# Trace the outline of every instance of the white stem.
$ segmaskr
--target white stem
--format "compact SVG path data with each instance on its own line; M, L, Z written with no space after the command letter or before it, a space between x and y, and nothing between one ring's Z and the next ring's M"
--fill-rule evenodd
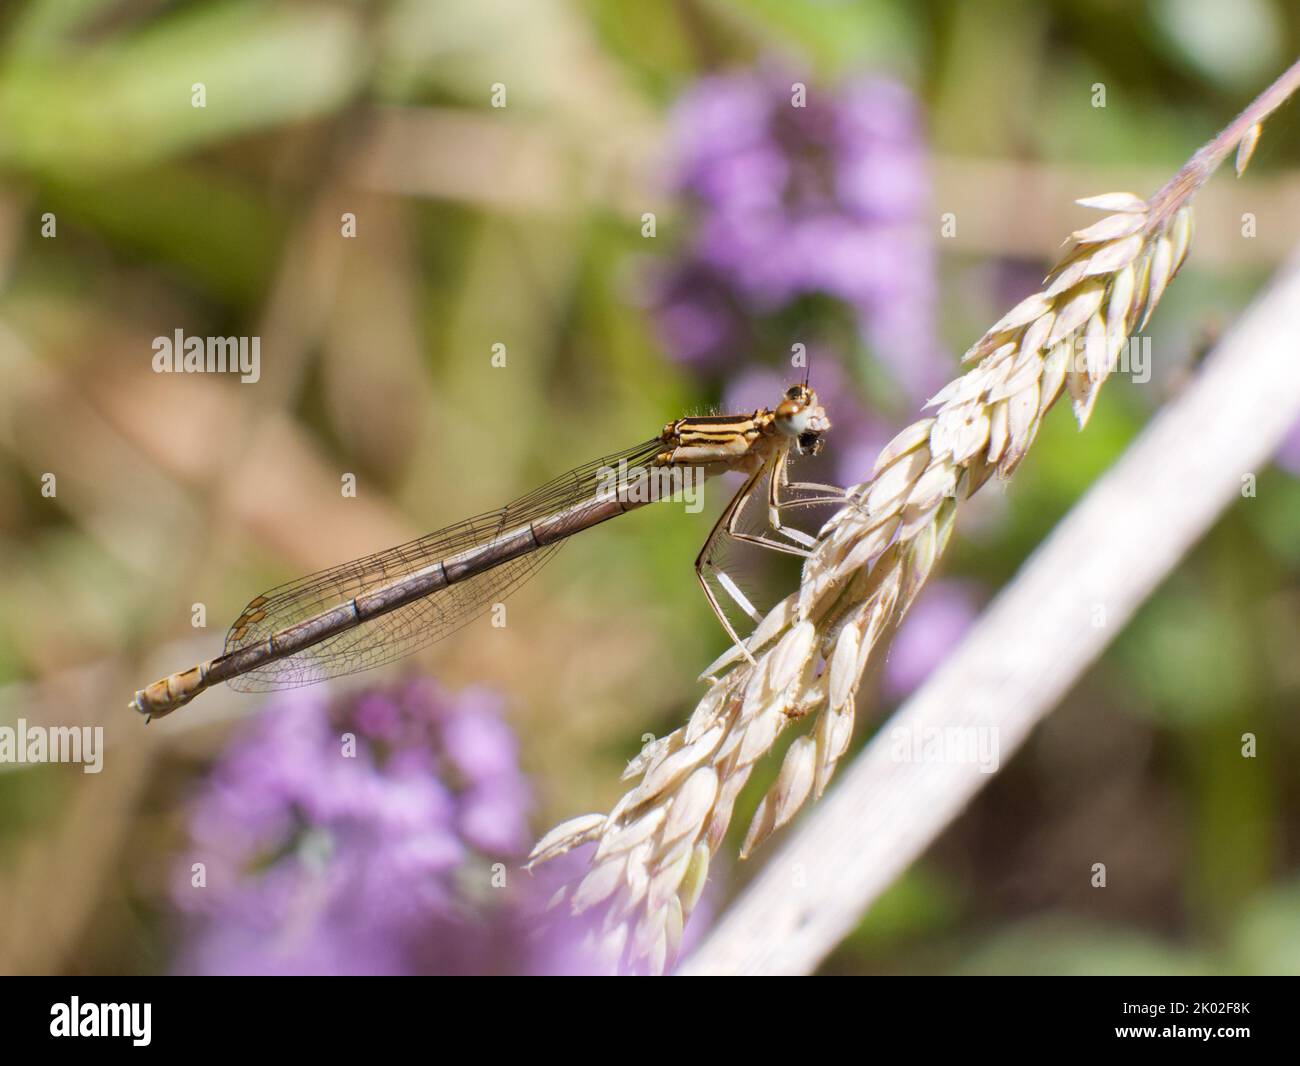
M952 727L973 728L997 742L1001 766L1091 664L1139 606L1227 507L1243 501L1243 477L1259 473L1300 414L1300 263L1294 258L1217 347L1193 382L1155 418L1138 440L1059 525L988 609L956 652L894 716L772 858L679 971L686 974L809 974L861 918L873 901L907 869L991 777L974 765L902 760L894 757L894 736L924 737Z

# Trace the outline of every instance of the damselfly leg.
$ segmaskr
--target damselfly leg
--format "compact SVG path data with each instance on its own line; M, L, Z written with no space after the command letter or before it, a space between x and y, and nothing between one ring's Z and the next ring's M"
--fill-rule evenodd
M723 511L707 538L694 564L697 577L718 620L745 658L753 662L753 656L727 617L708 578L713 578L735 604L756 624L762 621L762 615L731 576L716 562L716 550L724 539L754 544L771 550L807 558L816 542L815 538L784 522L781 510L843 502L846 491L835 486L809 482L789 482L788 477L789 454L776 454L748 478ZM767 518L771 531L787 539L781 540L765 533L746 532L738 528L747 505L754 496L765 477L768 483ZM809 492L813 495L782 498L782 488L790 492Z

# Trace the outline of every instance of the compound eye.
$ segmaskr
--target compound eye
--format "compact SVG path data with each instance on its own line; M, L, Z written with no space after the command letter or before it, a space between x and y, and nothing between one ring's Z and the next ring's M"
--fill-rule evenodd
M801 451L806 453L811 452L815 453L820 447L820 433L809 431L799 435L798 440L798 444Z
M801 385L794 385L789 388L785 395L786 399L793 401L797 401L805 399L805 388Z

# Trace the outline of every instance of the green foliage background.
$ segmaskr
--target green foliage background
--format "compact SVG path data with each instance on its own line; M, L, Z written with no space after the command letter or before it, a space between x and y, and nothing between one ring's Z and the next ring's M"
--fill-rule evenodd
M257 699L216 692L187 711L188 727L143 729L124 704L138 685L214 652L220 628L255 591L496 505L569 465L648 435L674 415L714 402L664 355L639 295L642 211L657 212L663 253L688 224L662 182L668 106L701 74L778 56L824 83L864 70L894 74L922 99L936 160L936 228L947 192L996 192L1007 163L1031 191L1021 223L1039 244L1028 259L1016 234L974 224L987 246L941 241L941 331L954 356L1006 308L998 270L1039 271L1080 217L1069 198L1130 186L1146 194L1300 52L1300 11L1280 0L1016 2L486 0L258 3L241 0L33 0L0 11L0 721L46 713L105 726L109 747L102 776L57 766L0 771L0 970L22 972L164 971L172 948L166 885L188 787ZM1300 972L1300 481L1271 468L1162 588L1026 747L826 964L829 972L1079 973ZM615 800L622 761L693 706L696 673L723 643L689 572L704 522L653 508L567 552L511 604L507 631L467 633L420 661L450 685L488 681L505 691L541 798L537 827ZM1295 213L1300 114L1295 103L1271 120L1246 182L1222 176L1204 200L1191 259L1153 320L1153 381L1112 383L1084 435L1058 410L1003 499L960 524L946 571L994 591L1129 442L1300 236ZM264 376L257 386L152 375L150 339L179 327L194 335L261 335ZM339 472L357 473L360 499L338 499ZM867 693L861 719L877 724L891 708ZM1244 210L1260 211L1258 240L1238 234ZM508 370L489 366L490 345L507 337ZM191 603L207 604L209 629L189 629ZM357 214L358 240L337 236L342 212ZM508 85L508 108L488 107L493 82ZM1090 886L1092 863L1107 863L1108 888ZM41 497L41 475L53 471L59 496ZM1258 737L1258 757L1240 757L1245 732ZM206 85L207 107L190 106L193 83ZM57 217L57 238L41 237L44 214ZM1094 84L1106 85L1106 108L1090 105Z

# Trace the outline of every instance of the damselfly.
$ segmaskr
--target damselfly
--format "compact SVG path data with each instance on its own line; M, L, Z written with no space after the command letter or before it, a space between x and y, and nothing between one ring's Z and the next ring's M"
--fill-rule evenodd
M383 665L417 651L471 621L531 577L569 536L673 492L673 476L705 478L729 471L742 471L747 478L720 515L696 560L695 569L710 604L732 640L750 657L719 602L710 578L752 619L760 620L757 610L715 560L715 548L725 536L797 555L808 555L814 539L783 522L782 508L843 500L843 491L832 486L789 481L787 466L792 456L818 453L830 423L814 391L805 383L791 386L774 409L761 408L748 415L686 417L670 423L652 440L571 470L501 509L474 517L402 545L279 586L252 599L228 631L223 655L167 677L136 693L129 706L151 718L166 715L216 683L227 682L238 691L258 692L297 687ZM744 533L737 527L746 504L766 479L768 531Z

